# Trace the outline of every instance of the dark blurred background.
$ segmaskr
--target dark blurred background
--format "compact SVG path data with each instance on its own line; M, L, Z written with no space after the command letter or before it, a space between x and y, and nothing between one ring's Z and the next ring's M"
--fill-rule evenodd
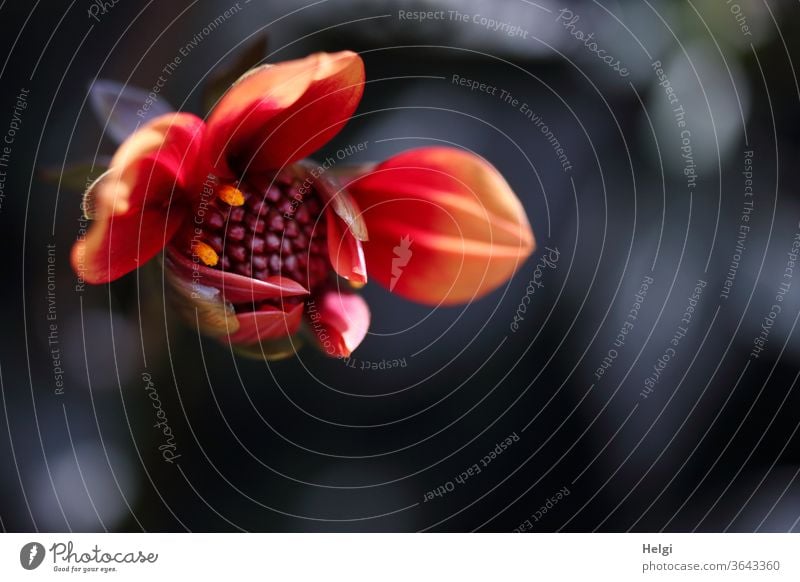
M796 2L768 0L721 2L462 0L195 1L183 2L14 1L0 4L2 39L0 135L15 122L0 207L3 258L0 369L0 525L6 531L628 531L787 531L800 529L799 349L800 282L792 251L800 220L798 195L800 8ZM371 284L363 290L373 312L372 331L348 365L305 347L296 358L271 364L234 358L230 350L182 325L163 307L156 264L111 285L78 290L67 258L79 226L81 192L70 184L90 173L72 165L114 153L86 96L96 77L150 88L179 51L233 5L236 12L198 43L169 78L159 98L178 108L203 114L201 85L255 37L268 34L267 62L277 62L317 51L356 50L363 56L369 81L358 114L319 157L356 142L369 141L354 162L379 160L412 146L445 142L473 150L496 165L523 200L540 247L506 287L466 307L434 310L410 304ZM149 374L174 435L178 459L166 463L144 374ZM558 250L555 268L546 267L517 332L510 326L547 247ZM453 74L488 84L512 94L518 104L452 83ZM444 19L420 22L400 17L400 11L444 10ZM590 43L625 66L625 77L597 57ZM636 320L627 318L644 281L651 280ZM662 69L679 101L672 105L655 69ZM559 162L553 140L562 147L570 168ZM380 370L380 363L397 359L406 366ZM522 102L542 120L538 126L521 109ZM685 109L685 127L678 127L675 106ZM689 301L699 280L705 283L698 301ZM495 29L484 18L517 27ZM689 305L695 308L688 326L682 320ZM614 343L628 320L623 346Z

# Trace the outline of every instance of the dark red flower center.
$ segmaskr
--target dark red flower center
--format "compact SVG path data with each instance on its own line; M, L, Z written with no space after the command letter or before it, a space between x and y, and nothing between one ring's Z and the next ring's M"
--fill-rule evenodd
M324 201L310 180L302 181L287 171L280 174L249 176L239 182L223 184L210 180L204 185L203 192L195 211L186 251L192 259L197 258L208 267L262 280L278 275L288 277L312 291L326 281L331 268L326 237L327 226L322 213Z

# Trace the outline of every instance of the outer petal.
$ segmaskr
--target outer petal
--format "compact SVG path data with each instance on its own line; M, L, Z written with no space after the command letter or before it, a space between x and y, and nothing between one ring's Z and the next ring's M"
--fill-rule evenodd
M228 165L235 174L248 169L255 171L278 169L317 150L334 136L352 115L361 99L365 77L363 62L357 54L349 51L336 53L318 53L302 59L257 68L242 77L220 101L211 114L208 126L208 151L215 166Z
M257 311L241 313L236 316L239 321L239 326L238 330L230 334L228 339L232 344L243 345L250 345L255 344L262 340L272 340L293 335L297 330L302 320L304 305L300 303L290 310L285 312L278 308L269 306Z
M368 332L371 317L369 309L365 301L360 295L352 293L340 293L334 289L325 292L307 306L307 316L309 320L309 326L321 350L331 357L347 357L358 347Z
M161 251L167 241L177 232L187 212L187 208L176 206L167 213L161 209L153 210L145 208L139 211L98 220L92 225L84 238L80 238L73 246L71 253L71 264L77 275L90 284L100 284L112 281L141 266Z
M187 211L189 204L187 193L191 186L194 171L200 159L203 122L194 116L186 114L171 114L157 118L129 137L120 147L112 159L111 168L89 187L84 198L84 213L95 220L86 236L78 240L73 247L71 257L73 269L89 283L99 284L113 280L141 266L159 252L177 231Z
M501 175L489 164L475 155L454 148L432 147L408 151L390 159L350 182L348 189L360 206L370 234L370 241L364 243L367 266L372 277L397 294L425 304L457 304L479 298L506 282L534 250L535 241L522 205Z

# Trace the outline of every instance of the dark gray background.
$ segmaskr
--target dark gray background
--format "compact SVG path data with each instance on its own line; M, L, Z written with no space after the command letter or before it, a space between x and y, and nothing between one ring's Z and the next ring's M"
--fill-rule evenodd
M514 530L529 520L533 531L785 531L800 528L798 349L799 280L794 281L759 359L748 357L778 289L800 218L797 181L800 92L795 68L800 10L795 2L738 0L753 34L744 35L725 2L583 1L388 2L331 0L315 4L252 1L201 43L170 78L162 96L180 108L201 113L199 82L227 53L260 29L269 32L271 63L319 51L351 49L363 54L369 82L357 117L318 157L367 139L370 147L354 161L379 160L405 148L445 140L485 155L505 175L527 208L540 248L505 288L465 308L435 310L405 302L370 284L364 291L373 312L372 333L354 355L359 362L407 358L405 369L355 370L306 348L297 359L271 364L234 359L228 350L164 315L157 268L76 294L67 256L78 227L80 193L41 178L43 169L114 152L85 99L95 76L151 88L160 71L197 32L233 2L150 3L121 0L95 21L88 17L89 2L3 2L0 6L2 92L0 134L6 131L20 87L31 93L13 149L0 219L3 252L0 431L0 521L6 531L201 530L321 531ZM683 174L678 130L649 63L661 59L686 111L699 179L690 197ZM565 174L543 134L518 111L494 97L453 85L453 73L505 88L541 115L568 153L573 169ZM743 151L754 150L754 213L730 299L718 297L736 246L743 196ZM472 23L400 21L400 9L453 9L518 24L529 38L512 38ZM690 327L650 398L640 398L644 382L671 339L698 278L708 282ZM47 336L47 244L55 244L57 321L66 385L56 396ZM612 344L645 275L655 278L635 327L609 372L595 383L593 374ZM142 372L151 373L182 455L175 465L163 462ZM555 22L561 7L582 16L577 25L632 71L623 80ZM560 249L558 268L547 272L518 333L509 326L546 245ZM453 481L513 432L520 439L463 485ZM536 521L531 517L565 486L571 491ZM425 494L450 481L454 491L425 502Z

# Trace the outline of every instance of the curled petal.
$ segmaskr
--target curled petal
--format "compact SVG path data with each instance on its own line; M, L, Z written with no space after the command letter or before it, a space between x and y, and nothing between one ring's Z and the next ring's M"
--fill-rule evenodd
M368 236L366 227L357 204L349 193L317 170L316 166L308 161L302 161L292 166L294 177L302 183L310 180L326 205L325 215L329 256L333 269L342 277L359 287L367 283L366 265L361 241L367 240Z
M360 295L352 293L340 293L334 289L325 292L317 299L307 307L307 316L309 320L309 326L319 348L328 355L334 357L347 357L360 345L368 331L371 317L369 309L365 301Z
M299 180L313 179L315 188L337 216L351 232L353 237L361 241L368 241L368 231L360 210L355 200L348 191L339 185L340 180L328 178L326 174L319 171L317 165L305 160L294 165Z
M305 58L256 68L240 78L212 111L208 126L208 151L214 166L223 166L225 162L236 173L247 170L260 171L280 168L317 150L334 136L344 125L355 110L362 96L364 81L364 67L361 58L353 52L345 51L337 53L318 53Z
M263 300L307 295L309 291L292 279L282 276L274 276L261 280L207 267L199 262L195 262L173 249L169 249L168 256L170 262L175 270L179 271L184 279L188 278L200 282L204 285L218 289L222 292L225 300L232 303L242 303L255 302Z
M371 276L390 290L406 298L430 305L463 303L483 296L509 280L535 248L534 236L522 205L503 177L486 161L470 153L453 148L429 147L404 152L351 179L347 187L360 206L370 234L370 241L364 243L366 262Z
M257 311L236 314L240 326L236 332L229 334L228 340L232 344L245 346L255 344L262 340L273 340L293 335L297 330L302 320L304 305L300 303L287 311L282 310L276 307L267 306Z
M326 213L328 249L331 265L338 275L358 285L364 285L367 281L367 270L364 252L361 240L355 237L352 231L338 215L329 209Z

